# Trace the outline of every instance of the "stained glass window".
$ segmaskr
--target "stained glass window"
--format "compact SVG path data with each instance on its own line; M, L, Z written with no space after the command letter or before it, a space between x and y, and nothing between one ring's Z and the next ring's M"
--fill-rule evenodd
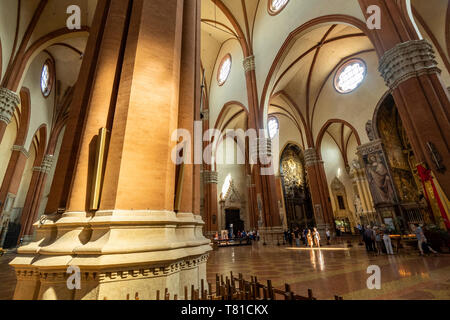
M40 82L42 94L46 97L47 97L50 95L51 91L51 82L52 84L51 73L49 63L46 62L43 67L42 69L41 76L41 80Z

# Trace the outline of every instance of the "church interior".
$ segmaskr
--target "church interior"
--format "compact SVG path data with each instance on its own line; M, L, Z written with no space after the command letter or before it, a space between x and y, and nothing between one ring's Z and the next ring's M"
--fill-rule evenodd
M165 291L177 299L214 298L208 283L216 285L217 275L241 275L284 288L306 297L310 288L317 300L449 300L450 293L450 0L0 0L0 300L123 300L136 295L142 300L159 300ZM368 267L378 265L382 279L379 289L367 288Z

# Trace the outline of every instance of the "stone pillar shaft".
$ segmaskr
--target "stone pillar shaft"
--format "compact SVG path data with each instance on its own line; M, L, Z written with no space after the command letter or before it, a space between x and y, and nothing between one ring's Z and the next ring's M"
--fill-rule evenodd
M89 211L88 204L90 195L88 191L91 182L89 180L92 176L90 169L93 165L92 163L93 151L95 147L96 138L101 128L111 129L111 116L115 113L111 108L111 103L117 94L117 75L119 74L121 66L120 48L123 48L126 28L126 23L129 4L128 0L124 1L112 0L104 31L96 69L95 78L93 84L92 93L87 114L87 119L84 128L81 140L79 153L67 207L67 212L84 212Z
M390 87L403 124L418 162L424 164L433 171L446 194L450 195L450 153L449 149L450 133L450 96L440 77L440 72L437 66L431 45L420 39L405 9L410 4L405 0L392 1L386 0L358 0L365 15L369 5L377 5L381 8L382 30L372 30L371 35L380 57L380 71L385 80L386 84Z
M323 162L319 157L315 149L312 148L305 151L305 164L308 175L311 194L316 222L321 232L323 232L324 226L330 228L332 233L334 230L334 217L330 201L329 190L325 174Z

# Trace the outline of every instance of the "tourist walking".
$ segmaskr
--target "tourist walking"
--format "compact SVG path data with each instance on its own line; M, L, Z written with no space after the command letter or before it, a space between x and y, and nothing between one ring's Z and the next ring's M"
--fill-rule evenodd
M329 229L327 227L326 231L327 243L327 245L330 245L331 243L331 234Z
M430 247L424 234L422 227L421 228L418 224L414 224L413 227L415 233L418 241L418 245L420 253L420 255L424 255L424 251L426 253L431 252L435 254L437 254L437 253L434 249Z

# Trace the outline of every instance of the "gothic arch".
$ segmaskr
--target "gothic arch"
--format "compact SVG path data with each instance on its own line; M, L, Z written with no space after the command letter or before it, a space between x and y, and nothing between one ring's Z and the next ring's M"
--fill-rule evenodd
M43 36L36 41L28 48L20 62L16 61L11 71L11 77L6 85L9 88L14 91L18 88L21 82L26 70L36 56L46 48L65 39L74 37L78 37L84 35L88 35L89 31L89 27L84 26L79 30L73 31L66 28L61 28Z
M18 127L18 131L15 143L14 145L23 146L26 140L28 134L30 122L31 108L31 98L29 89L23 86L20 91L21 107L19 116Z
M351 137L355 136L358 146L362 145L361 144L361 140L359 135L356 129L348 122L344 120L340 119L329 119L325 124L320 131L318 137L316 141L317 151L320 157L322 158L322 152L321 145L325 134L332 124L342 124L341 141L335 141L335 142L340 150L346 166L349 164L348 157L347 153L348 151L347 147ZM344 141L343 133L344 127L348 127L351 131L351 134L348 136L347 141Z
M268 111L268 105L266 101L270 100L269 88L273 79L275 73L291 47L292 44L301 36L308 33L313 27L321 25L338 24L347 24L357 28L363 32L365 36L367 36L374 46L379 56L382 54L382 49L378 41L368 29L366 24L362 21L354 17L346 15L329 15L316 18L309 21L292 31L286 39L278 52L267 75L265 83L262 92L259 110L259 120L263 124L264 118Z

